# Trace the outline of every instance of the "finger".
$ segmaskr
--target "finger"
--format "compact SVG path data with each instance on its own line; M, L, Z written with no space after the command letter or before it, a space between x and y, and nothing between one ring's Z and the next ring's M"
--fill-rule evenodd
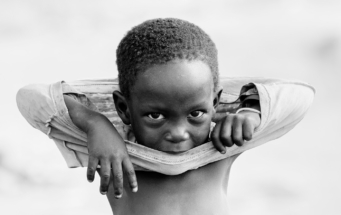
M132 190L132 192L137 192L138 190L138 186L135 171L133 166L129 158L127 158L123 161L123 165L124 171L128 179L129 184Z
M247 141L251 140L253 135L254 129L254 128L250 122L248 121L246 121L243 125L243 139Z
M88 162L87 175L87 179L89 182L93 182L95 177L95 174L98 163L98 159L91 156L89 156Z
M235 104L219 104L217 108L216 109L217 112L227 112L231 110Z
M230 147L233 146L232 135L232 128L233 116L235 115L228 115L225 120L223 124L220 132L220 140L224 146Z
M212 120L212 121L217 123L218 122L224 118L229 113L227 112L218 112L220 113L217 112L213 115Z
M101 165L100 174L101 178L100 191L101 194L105 195L108 191L110 180L111 169L110 164L109 162L105 160L101 160Z
M233 121L232 134L232 138L234 143L238 146L242 146L244 142L243 135L243 120L241 116L237 115L236 114Z
M113 176L114 190L115 198L119 199L120 198L122 197L123 187L123 180L122 163L117 160L116 160L112 163L113 169Z
M218 122L214 128L211 134L211 139L213 144L217 150L223 154L227 153L226 152L224 145L221 143L219 135L220 135L221 124L223 123L219 122Z

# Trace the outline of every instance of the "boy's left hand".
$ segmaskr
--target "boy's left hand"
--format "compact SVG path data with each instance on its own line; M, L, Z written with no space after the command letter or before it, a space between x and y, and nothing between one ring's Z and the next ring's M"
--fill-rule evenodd
M260 114L254 112L248 111L243 111L237 114L232 114L226 113L225 116L220 114L220 117L214 117L214 122L216 122L216 125L211 134L211 139L215 147L222 153L226 153L225 146L230 147L234 145L241 146L247 141L251 140L254 132L256 128L260 125L261 120L260 119Z

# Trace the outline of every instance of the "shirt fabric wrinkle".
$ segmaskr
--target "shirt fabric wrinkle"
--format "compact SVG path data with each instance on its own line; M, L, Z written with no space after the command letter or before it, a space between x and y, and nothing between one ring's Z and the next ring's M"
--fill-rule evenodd
M102 113L111 121L125 141L128 153L136 170L154 171L170 175L176 175L240 153L282 136L290 130L302 119L312 102L315 90L310 86L301 82L293 82L275 79L253 78L221 78L221 84L224 90L221 96L221 106L225 112L233 113L248 99L259 100L261 108L261 124L256 130L251 141L246 142L242 147L234 146L226 148L226 153L222 154L216 150L211 142L206 143L181 154L175 155L162 152L137 144L132 131L130 127L123 124L113 107L112 91L119 90L117 79L93 80L66 82L62 81L51 85L35 85L22 88L17 95L18 108L29 123L34 127L42 131L53 139L69 167L82 167L87 166L88 158L88 152L86 144L87 135L73 124L64 101L64 95L71 97L88 108ZM34 102L25 97L29 92L45 107L36 107ZM44 129L38 124L45 124ZM38 111L41 108L45 111Z

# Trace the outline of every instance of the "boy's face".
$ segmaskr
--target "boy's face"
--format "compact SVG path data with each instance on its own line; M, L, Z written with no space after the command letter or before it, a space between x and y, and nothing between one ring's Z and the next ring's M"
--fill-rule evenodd
M154 149L171 153L181 153L202 144L207 140L210 130L211 118L215 112L214 103L218 102L219 98L213 91L213 79L209 66L201 61L195 61L177 60L166 64L153 66L138 75L135 85L131 89L131 98L127 101L128 107L130 122L138 143Z

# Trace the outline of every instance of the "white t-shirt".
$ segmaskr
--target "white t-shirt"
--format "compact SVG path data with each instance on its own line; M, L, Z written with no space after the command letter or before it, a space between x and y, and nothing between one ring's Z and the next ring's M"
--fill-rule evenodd
M88 162L87 135L73 124L64 101L63 95L67 94L89 108L100 112L106 116L114 125L126 142L128 153L136 170L154 171L169 175L176 175L240 153L280 137L292 129L304 116L313 101L315 90L310 85L300 82L261 78L220 78L220 85L224 88L221 98L221 111L234 112L239 108L242 101L238 100L242 96L253 99L259 99L261 110L261 124L256 130L251 141L246 142L243 146L239 147L235 145L227 148L225 155L218 152L211 142L206 143L181 154L175 155L155 150L136 143L130 128L122 123L113 107L112 92L119 89L117 80L94 80L67 82L59 82L49 85L29 85L20 89L17 95L18 108L27 121L34 127L45 133L54 140L69 167L86 167ZM249 93L250 85L252 89L250 95Z

